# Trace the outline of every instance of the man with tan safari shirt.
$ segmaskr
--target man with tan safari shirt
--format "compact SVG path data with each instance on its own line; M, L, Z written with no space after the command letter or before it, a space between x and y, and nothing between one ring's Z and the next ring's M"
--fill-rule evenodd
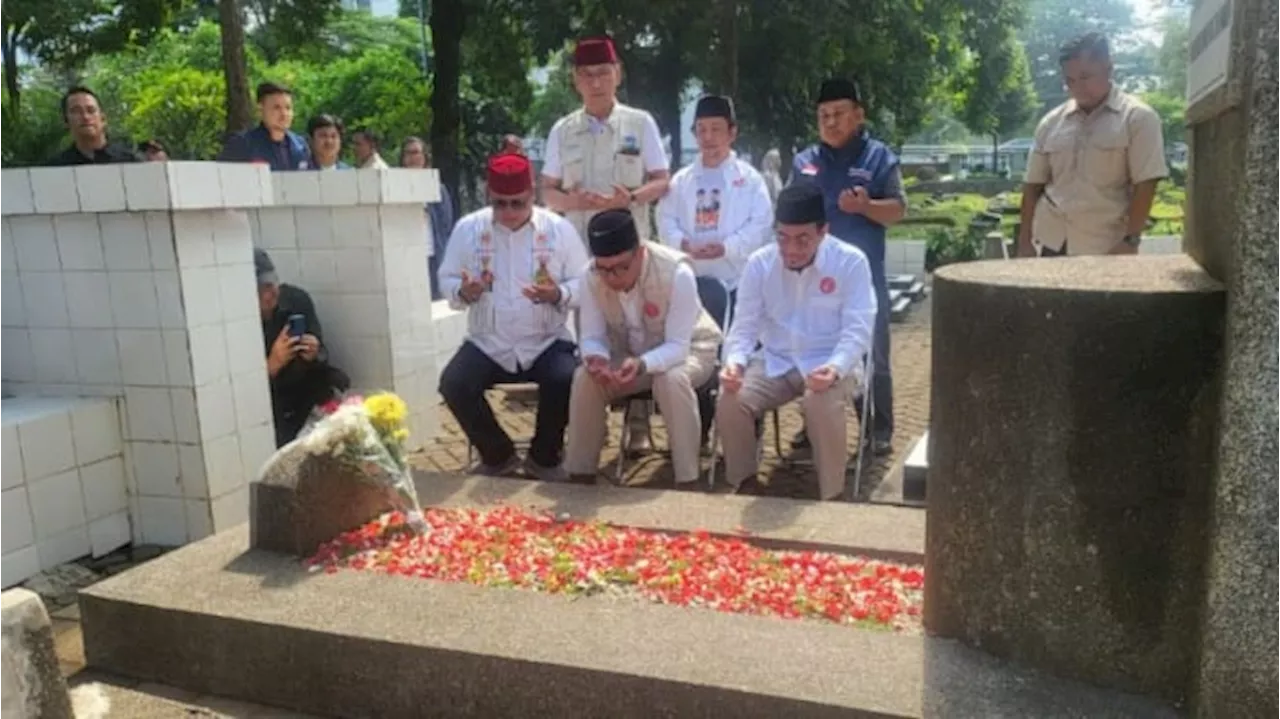
M677 486L692 487L699 477L700 430L703 421L696 394L711 379L722 334L716 324L699 302L693 265L685 254L657 243L641 241L634 220L628 210L610 210L596 215L588 225L588 240L593 259L584 275L580 309L580 350L583 364L574 375L570 397L569 434L565 466L574 480L593 482L607 433L606 410L611 400L651 389L665 420Z
M1038 125L1025 176L1017 254L1026 257L1035 256L1038 244L1041 256L1127 254L1137 253L1159 181L1167 176L1161 120L1152 108L1114 86L1111 78L1112 66L1106 37L1091 32L1063 46L1059 59L1070 99L1047 114Z

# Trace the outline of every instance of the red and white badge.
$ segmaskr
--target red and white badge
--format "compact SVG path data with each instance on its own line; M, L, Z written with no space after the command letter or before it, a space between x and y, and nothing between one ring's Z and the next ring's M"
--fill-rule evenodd
M650 318L656 318L659 314L659 309L657 305L651 302L645 302L643 309L645 315Z
M800 168L800 172L805 175L811 176L815 176L818 174L818 170L817 166L811 163L806 163Z
M824 294L832 294L836 289L836 280L832 277L828 276L823 278L820 280L819 287L820 291Z

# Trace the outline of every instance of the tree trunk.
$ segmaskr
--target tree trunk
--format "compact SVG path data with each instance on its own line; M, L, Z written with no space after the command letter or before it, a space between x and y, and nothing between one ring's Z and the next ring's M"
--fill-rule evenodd
M992 133L992 174L998 176L999 172L999 141L1000 135L997 133Z
M221 33L221 48L226 86L226 133L241 132L250 128L254 122L248 85L243 18L238 0L219 0L218 4Z
M720 93L737 99L739 84L738 59L739 48L738 37L738 12L739 0L721 0L720 37L721 86Z
M15 112L20 108L19 68L17 62L17 39L22 29L6 23L3 36L3 48L4 82L9 99L10 109Z
M466 19L465 0L434 0L431 7L430 25L434 58L433 86L430 99L432 114L430 134L434 165L438 168L442 180L447 187L460 189L460 167L459 148L460 108L461 41Z

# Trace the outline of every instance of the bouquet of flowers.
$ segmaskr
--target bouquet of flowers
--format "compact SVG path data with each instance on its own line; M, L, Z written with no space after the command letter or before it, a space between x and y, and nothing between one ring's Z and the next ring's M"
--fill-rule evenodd
M327 403L319 408L316 416L301 433L298 441L307 452L314 455L334 457L355 467L368 481L393 490L400 510L405 514L410 525L420 532L426 530L426 525L405 456L405 443L410 435L406 426L407 406L396 394L382 392L365 397L353 395Z

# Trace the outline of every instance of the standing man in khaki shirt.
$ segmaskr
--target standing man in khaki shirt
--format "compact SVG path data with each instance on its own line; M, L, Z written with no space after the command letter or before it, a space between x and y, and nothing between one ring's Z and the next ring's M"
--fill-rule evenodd
M1091 32L1063 46L1059 57L1070 99L1047 114L1038 125L1025 176L1017 254L1024 257L1036 256L1035 243L1040 246L1040 256L1136 254L1148 219L1158 181L1168 176L1160 118L1152 108L1112 85L1112 66L1106 37Z

